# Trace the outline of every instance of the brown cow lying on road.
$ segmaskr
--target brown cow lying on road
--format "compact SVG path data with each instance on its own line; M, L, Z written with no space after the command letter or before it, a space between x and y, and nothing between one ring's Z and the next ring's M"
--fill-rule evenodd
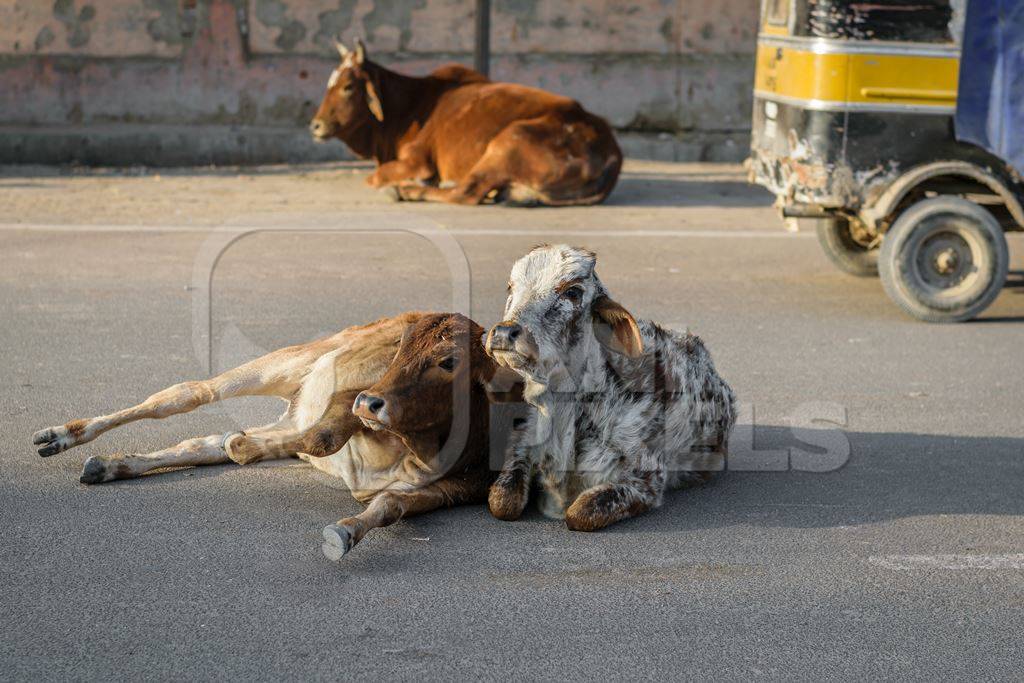
M324 554L337 561L371 529L392 524L403 517L459 504L484 502L493 476L488 463L489 401L485 389L497 370L480 343L484 329L459 314L408 313L362 326L348 328L331 337L278 350L208 380L187 382L164 389L133 408L40 431L32 436L41 456L47 457L92 440L109 430L140 419L163 418L234 396L278 396L290 404L278 423L247 431L196 438L154 453L90 457L84 464L81 482L91 484L136 477L156 468L219 464L233 461L242 464L292 456L303 456L318 468L343 479L356 499L368 505L365 511L324 528Z
M622 155L609 125L570 98L517 84L491 82L484 75L460 65L445 65L425 77L411 77L395 73L367 59L361 40L353 52L338 43L341 64L331 75L324 98L309 128L316 140L339 138L362 158L373 158L379 166L367 182L375 188L392 187L399 198L410 200L433 200L461 204L479 204L487 200L558 206L595 204L604 200L614 188L622 163Z

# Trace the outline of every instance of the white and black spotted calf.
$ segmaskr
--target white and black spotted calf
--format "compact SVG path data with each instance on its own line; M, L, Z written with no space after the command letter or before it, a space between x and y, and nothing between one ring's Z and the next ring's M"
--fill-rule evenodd
M595 530L661 505L665 488L684 481L705 480L721 466L735 417L734 393L716 371L710 355L699 337L666 329L646 320L638 321L610 297L595 272L596 257L592 252L564 245L542 245L517 261L512 269L504 321L488 331L486 350L498 363L518 372L525 379L525 398L531 406L527 420L514 436L501 474L491 488L489 502L492 513L500 519L516 519L525 508L532 479L537 478L544 494L542 508L549 516L564 517L571 530Z

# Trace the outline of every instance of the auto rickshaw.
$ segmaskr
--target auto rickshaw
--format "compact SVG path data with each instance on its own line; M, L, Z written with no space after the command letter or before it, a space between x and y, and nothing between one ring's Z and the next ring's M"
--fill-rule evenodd
M1024 1L1004 0L763 0L756 62L750 179L775 193L783 218L813 220L824 251L841 270L857 276L880 276L887 294L908 314L929 322L959 322L977 316L995 299L1007 278L1008 254L1005 232L1024 230L1024 12Z

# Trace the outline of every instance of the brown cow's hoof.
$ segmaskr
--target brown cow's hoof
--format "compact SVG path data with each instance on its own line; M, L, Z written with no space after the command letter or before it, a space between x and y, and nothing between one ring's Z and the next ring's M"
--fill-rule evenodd
M395 185L385 187L380 190L393 201L398 202L404 201L404 198L400 189Z
M335 524L325 527L323 531L323 539L322 550L327 559L335 562L341 560L344 555L350 550L353 544L351 535L349 531L343 527Z

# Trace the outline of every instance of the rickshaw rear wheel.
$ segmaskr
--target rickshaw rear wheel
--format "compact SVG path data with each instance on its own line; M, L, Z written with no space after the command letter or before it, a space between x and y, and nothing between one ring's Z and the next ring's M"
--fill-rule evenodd
M859 277L876 277L878 273L878 249L865 246L856 241L852 235L849 221L842 218L817 219L816 230L819 242L823 250L832 263L845 273Z
M904 211L885 235L879 255L879 271L884 288L892 300L911 316L927 322L958 322L973 318L987 308L998 295L1006 280L1008 268L1008 248L1003 230L993 215L975 203L959 197L941 196L920 201Z

